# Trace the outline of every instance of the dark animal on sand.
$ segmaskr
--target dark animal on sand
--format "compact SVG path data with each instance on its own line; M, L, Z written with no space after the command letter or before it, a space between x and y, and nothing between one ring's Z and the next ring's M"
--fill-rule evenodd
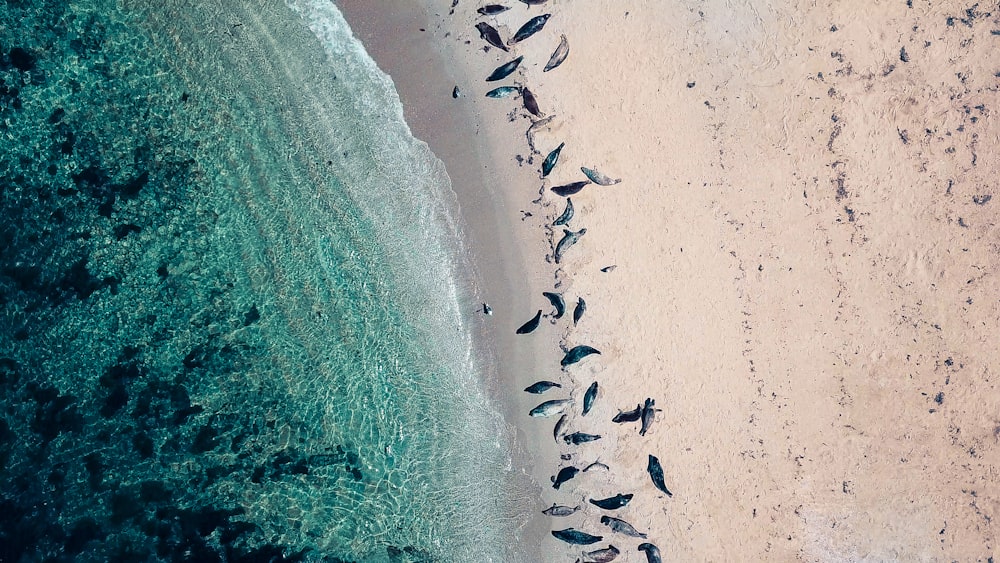
M542 295L547 298L555 310L552 318L559 319L565 314L565 303L561 294L550 292L543 292Z
M552 507L542 511L542 513L548 516L561 517L570 516L579 510L580 506L571 507L553 504Z
M610 471L609 466L599 461L595 461L587 466L581 471L586 472L592 469L598 468L606 471Z
M605 515L601 517L600 522L606 525L614 532L629 536L643 539L647 538L647 534L638 532L635 528L625 521Z
M523 56L520 56L509 62L499 66L486 78L486 82L490 82L504 79L516 70L523 59Z
M586 310L586 304L585 300L581 297L579 297L573 313L573 321L575 326L582 317Z
M521 26L511 39L508 41L508 45L512 46L519 42L524 40L541 30L551 16L551 14L542 14L531 19Z
M487 23L483 22L480 22L475 25L476 29L480 32L481 38L491 45L504 51L508 51L507 47L503 42L497 30Z
M560 43L552 54L549 59L542 72L547 72L554 69L563 63L563 62L567 57L569 53L569 48L567 39L565 35L561 35Z
M553 434L554 440L558 443L560 437L561 431L567 420L568 416L564 413L556 423L553 429Z
M585 416L588 414L592 407L593 403L596 398L598 390L598 382L594 381L589 387L585 393L584 397L582 414Z
M461 96L461 92L458 86L457 85L453 88L452 97L456 99L460 97Z
M615 546L610 545L606 548L584 553L584 558L581 563L609 563L617 558L620 552Z
M524 108L533 115L537 117L543 117L544 115L540 110L536 99L533 93L526 87L522 87L521 91Z
M672 497L672 493L667 488L665 484L663 469L657 457L649 454L647 470L655 487L667 495L668 497Z
M586 345L578 345L566 352L566 353L560 363L562 367L564 367L578 362L585 357L594 354L601 354L601 352L596 349Z
M485 16L490 16L499 14L511 8L503 5L494 4L490 4L482 7L477 10L478 13Z
M547 155L542 164L542 177L545 177L549 174L556 164L560 155L561 151L565 144L564 142L554 149Z
M534 317L525 323L516 330L516 334L527 334L533 332L539 325L542 311L538 309L538 311Z
M556 476L551 478L553 484L553 488L558 490L562 484L576 476L580 470L572 465L561 469Z
M516 92L520 92L520 88L515 86L502 86L489 91L485 95L488 97L497 99L504 98Z
M536 417L547 417L562 413L571 402L574 402L570 399L558 399L543 402L529 412L529 416Z
M536 5L540 5L546 2L548 0L519 0L523 3L528 5L529 6Z
M535 383L529 386L524 389L525 392L535 394L539 394L543 393L549 389L554 388L562 388L561 384L551 381L543 380Z
M604 273L609 273L613 271L616 267L616 265L608 265L610 266L603 267L599 270Z
M596 184L603 186L608 186L617 184L621 182L621 179L612 179L593 169L585 167L581 167L581 171L592 181Z
M571 220L574 215L575 211L571 199L567 197L566 204L564 210L560 216L554 221L553 226L559 226L566 225Z
M580 432L574 432L563 437L564 442L568 444L578 445L589 442L595 441L601 439L601 435L597 435Z
M643 543L638 546L638 550L645 552L647 559L647 563L662 563L662 561L659 549L654 545L650 543Z
M628 411L619 411L619 413L613 417L612 422L617 423L635 422L640 419L642 411L642 406L637 404L637 406L634 410Z
M654 409L655 402L652 398L647 398L642 408L641 421L641 427L639 434L643 436L647 433L654 420L656 411L660 409Z
M484 314L489 316L493 314L493 312L492 308L489 304L485 303L483 303L483 312Z
M555 530L551 531L551 534L558 539L570 544L583 545L588 545L599 542L603 540L603 536L596 536L579 531L572 528L568 528L563 530Z
M585 181L580 181L569 184L557 186L550 189L551 191L557 195L565 197L578 193L587 185L591 183L588 179Z
M554 251L553 256L556 263L559 264L565 251L574 244L587 232L587 228L583 228L575 233L567 229L564 229L564 236L557 244Z
M633 497L633 494L623 494L619 493L616 496L598 500L590 499L589 502L600 508L608 510L615 510L626 506Z

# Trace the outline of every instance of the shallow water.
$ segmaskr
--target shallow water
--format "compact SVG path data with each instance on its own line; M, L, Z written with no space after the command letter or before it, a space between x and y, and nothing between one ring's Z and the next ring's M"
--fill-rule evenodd
M0 9L0 145L0 200L6 220L0 227L0 385L4 396L0 437L0 549L3 560L103 560L284 558L335 561L513 560L510 542L523 515L513 507L509 430L485 397L482 381L490 367L477 360L468 321L475 308L450 185L441 163L408 132L392 83L376 69L330 2L156 2L91 0L78 2L9 2Z

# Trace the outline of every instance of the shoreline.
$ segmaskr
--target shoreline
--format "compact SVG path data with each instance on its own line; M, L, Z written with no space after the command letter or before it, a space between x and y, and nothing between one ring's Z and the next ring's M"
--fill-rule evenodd
M525 171L504 147L524 140L524 135L500 126L501 114L488 115L470 99L475 86L470 83L489 66L471 70L457 52L449 52L448 27L437 21L439 15L415 3L406 3L392 10L379 10L360 0L338 0L337 6L369 54L392 79L403 105L405 118L415 138L427 143L446 168L459 202L464 245L475 270L475 292L482 302L471 305L478 309L470 314L481 352L494 363L485 367L487 391L516 437L511 449L513 471L527 479L534 491L522 491L530 503L541 496L552 472L548 464L538 463L539 453L552 449L549 423L528 426L526 412L544 399L522 392L524 387L543 377L546 366L557 365L558 336L554 331L531 338L515 335L514 329L525 321L530 310L543 304L542 291L551 290L551 275L542 259L548 249L544 241L524 225L522 210L528 209L527 199L515 195L536 188L526 180ZM550 521L539 511L546 507L539 505L522 507L531 517L522 523L516 543L536 547L549 540ZM494 315L481 314L482 303L490 303ZM451 94L455 85L465 92L456 99Z

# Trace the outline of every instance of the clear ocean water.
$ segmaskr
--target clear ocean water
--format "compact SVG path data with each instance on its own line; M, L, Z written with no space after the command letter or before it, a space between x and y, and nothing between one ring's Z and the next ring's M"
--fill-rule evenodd
M522 515L513 509L508 430L483 389L484 366L472 340L473 282L460 243L453 194L442 164L408 132L393 85L373 64L329 0L7 0L0 8L0 405L0 561L512 561L512 539Z

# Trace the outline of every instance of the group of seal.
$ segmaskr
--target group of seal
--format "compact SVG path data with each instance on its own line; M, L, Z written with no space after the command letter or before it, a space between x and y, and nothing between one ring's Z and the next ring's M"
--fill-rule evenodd
M552 261L561 264L567 251L587 233L586 227L574 231L569 225L576 213L571 196L578 194L589 185L608 186L618 184L622 179L609 177L593 168L582 166L580 170L585 178L548 188L551 193L566 200L561 214L551 223L552 227L562 227L562 237L552 245ZM555 442L574 447L602 439L600 434L565 430L576 413L573 398L556 398L543 401L529 411L529 416L537 418L560 416L552 430ZM475 27L484 42L508 54L521 43L543 30L552 17L549 12L529 18L505 42L499 29L485 21L476 22ZM487 97L497 99L518 95L532 123L526 132L529 147L533 154L542 154L535 147L533 134L549 124L555 116L545 116L534 93L524 85L501 85L486 92ZM516 334L526 335L538 330L543 316L551 318L553 323L564 316L567 310L564 294L554 291L545 291L542 295L553 308L549 314L538 308L535 314L516 329ZM647 398L646 403L637 405L635 411L621 412L612 419L614 423L641 422L640 435L646 435L653 422L656 410L652 398ZM551 479L553 490L560 490L580 475L596 469L610 470L606 464L596 460L582 469L572 464L561 467ZM570 545L587 546L604 541L604 536L569 527L551 531L552 536ZM645 540L647 536L625 520L604 514L599 522L608 528L611 534ZM564 371L591 356L601 355L601 351L589 345L579 345L564 349L560 365ZM589 504L603 511L618 511L628 506L635 494L618 492L614 497L588 499ZM486 79L487 83L505 80L520 69L525 56L517 56L495 68ZM560 35L560 40L544 67L543 72L550 72L564 63L571 51L566 35ZM666 487L664 473L658 458L650 454L647 470L655 488L671 498L672 494ZM541 164L540 176L545 183L556 168L566 144L562 142L547 153ZM622 551L610 544L605 548L582 552L582 562L609 562L615 560ZM544 515L556 518L568 517L585 508L578 504L571 506L554 503L542 511ZM583 394L582 417L590 413L599 397L601 386L594 380ZM544 394L554 389L563 390L563 384L542 379L523 389L530 394ZM487 4L476 10L480 15L491 18L512 9L503 4ZM650 543L642 543L637 546L650 563L660 562L659 548ZM579 324L587 309L586 301L580 295L572 311L573 326ZM529 7L544 4L548 0L519 0ZM563 454L563 460L571 459L571 454Z

